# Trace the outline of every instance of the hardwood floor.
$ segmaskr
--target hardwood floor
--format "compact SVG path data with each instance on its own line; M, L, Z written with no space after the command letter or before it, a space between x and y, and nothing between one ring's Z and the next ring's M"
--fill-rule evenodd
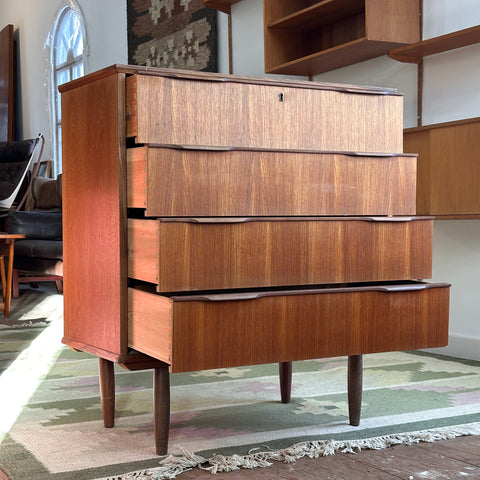
M480 480L480 436L467 436L450 440L407 446L400 445L377 451L366 450L358 454L338 454L317 459L302 459L292 464L274 463L271 467L220 473L212 477L211 472L195 469L181 474L179 480L203 479L228 480L246 480L250 479L271 480L310 480L314 479L329 480L458 480Z
M220 473L214 476L208 471L196 468L181 474L178 480L286 480L430 480L480 480L480 436L467 436L450 440L407 446L400 445L377 451L366 450L356 454L341 454L313 459L303 458L292 464L274 462L271 467ZM0 470L0 480L9 480L5 473Z

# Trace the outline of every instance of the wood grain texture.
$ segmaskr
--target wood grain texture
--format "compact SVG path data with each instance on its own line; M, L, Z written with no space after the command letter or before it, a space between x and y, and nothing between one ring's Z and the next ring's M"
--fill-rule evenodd
M216 223L192 223L182 220L173 222L159 221L159 263L150 263L151 249L137 249L135 253L138 258L136 263L145 265L146 271L136 270L137 279L148 281L153 275L153 266L158 265L158 290L163 292L274 286L431 278L432 246L432 220L390 221L386 218L378 221L356 218L330 219L326 218L304 219L298 218L270 219L253 218L246 222L226 223L229 219L216 219ZM146 223L144 228L139 227L137 232L154 229L157 222L150 220L138 220L139 224ZM133 269L129 274L134 277Z
M0 141L11 141L15 140L15 113L16 109L15 100L16 62L15 56L14 25L7 25L0 30L0 124Z
M129 326L128 333L130 347L160 360L166 363L170 364L172 360L172 312L170 299L142 291L137 289L129 288L128 293Z
M344 355L354 355L385 351L421 348L446 345L448 338L448 314L449 292L448 286L417 291L389 292L368 291L347 293L326 293L264 297L250 300L238 300L214 302L202 301L173 302L173 349L172 372L287 361Z
M480 177L480 165L477 159L480 146L480 118L465 120L421 127L406 129L404 133L406 152L419 152L418 163L417 194L419 202L416 213L440 216L475 215L480 214L480 190L477 185Z
M372 282L431 277L432 219L388 216L415 213L415 156L403 156L402 96L388 89L263 79L127 66L113 66L62 86L64 181L65 331L63 342L134 370L155 368L155 433L158 453L164 453L168 436L168 368L176 372L337 356L356 356L374 352L444 346L448 339L449 285L438 285L372 286ZM351 23L357 28L362 14L344 22L341 30ZM129 146L135 141L146 145L126 153L127 135ZM344 33L331 30L326 41L335 41ZM352 157L345 152L371 152ZM358 40L359 53L367 45ZM383 214L381 219L361 216ZM348 282L366 282L354 287Z
M136 136L137 143L206 147L240 147L307 150L378 152L403 152L402 130L403 106L403 97L396 95L386 95L347 93L340 91L290 86L284 86L212 81L196 81L148 75L138 75L134 82L129 83L129 88L136 88L136 93L126 95L137 105L128 107L129 111L137 111L128 121L128 131ZM129 124L136 121L136 127Z
M114 368L114 364L112 361L101 358L99 360L99 370L100 386L101 400L104 424L105 429L114 427L115 421L115 389Z
M253 85L278 86L324 90L331 90L369 94L404 95L399 93L395 88L359 85L330 82L312 82L307 80L295 79L236 75L228 75L221 73L174 69L132 65L114 64L59 86L61 92L71 90L113 74L126 74L126 98L127 104L134 93L129 90L136 82L135 75L172 78L179 80L193 80L226 83L245 83ZM127 120L134 112L127 108Z
M411 44L420 41L420 4L419 0L404 0L401 2L394 0L365 0L365 15L367 38L380 41L395 42L399 44Z
M126 225L124 75L109 75L62 93L63 169L63 213L64 279L64 342L73 346L82 344L108 358L114 358L126 352L127 345L126 318L126 274L127 270Z
M264 0L264 34L265 72L310 76L386 54L390 49L420 40L419 15L419 0L407 0L400 2L393 0L365 0L365 2L354 2L342 0L311 2L299 2L295 0Z
M128 276L132 278L140 279L147 282L158 284L160 267L159 262L159 224L155 221L148 221L137 219L128 219Z
M426 476L427 471L431 477L445 477L451 480L459 480L466 477L465 472L471 476L476 475L480 466L478 451L480 447L480 436L466 436L447 440L409 445L398 445L382 450L362 450L360 454L340 454L322 457L317 459L303 458L293 463L274 462L269 468L246 469L236 471L216 473L215 480L309 480L316 478L342 480L389 480L408 479L409 475L418 479ZM182 473L183 480L211 480L211 472L207 470L194 469Z
M480 25L476 25L471 27L414 43L410 45L406 45L402 47L396 48L387 53L390 57L398 61L412 63L420 63L424 57L463 47L471 45L480 42Z
M127 149L127 205L128 207L145 209L147 205L146 199L147 191L147 148L137 147L139 148L131 148Z
M365 11L364 5L360 2L353 2L349 0L321 1L317 2L281 0L276 2L267 1L263 3L267 10L266 17L268 20L267 27L272 28L293 28L297 29L316 28L335 23L343 19L356 15Z
M415 215L416 157L403 155L378 157L363 155L348 155L344 154L242 150L222 151L184 150L168 148L139 147L127 150L128 168L129 207L146 207L146 215L154 217L178 216L249 216L326 215ZM143 168L143 157L148 157L147 172Z
M409 286L380 289L374 286L352 287L332 289L313 289L309 291L276 291L247 295L225 295L177 297L168 298L135 289L129 289L131 330L139 333L134 347L166 362L166 354L171 354L172 372L309 359L345 355L356 355L386 351L444 346L448 339L449 284L427 284L427 288L420 288L423 284L413 284Z
M414 131L405 130L404 135L404 148L406 152L414 152L418 154L417 163L416 199L417 204L416 209L417 214L422 215L430 214L431 210L431 198L430 194L431 190L430 172L431 164L430 160L431 156L430 133L428 130Z

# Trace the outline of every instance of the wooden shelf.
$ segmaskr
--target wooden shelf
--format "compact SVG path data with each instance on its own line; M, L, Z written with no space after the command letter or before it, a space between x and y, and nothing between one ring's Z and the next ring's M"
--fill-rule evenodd
M339 68L383 55L388 48L385 42L377 42L368 40L365 36L356 40L325 50L281 64L271 68L268 73L310 76Z
M225 13L230 14L231 12L231 5L232 5L240 1L241 0L203 0L204 5L207 7L224 12Z
M332 24L344 18L361 13L364 9L364 2L353 2L350 0L329 0L325 1L321 1L313 5L273 21L266 26L269 28L301 28L301 29L317 27Z
M419 41L419 0L405 0L401 3L396 0L264 0L264 17L265 73L310 76L343 67L386 54L390 50L402 45Z
M420 63L423 57L432 55L459 48L474 44L480 42L480 24L466 29L429 39L413 44L393 49L388 52L388 56L400 62L413 63Z
M480 149L480 117L468 119L404 129L404 152L418 153L417 190L417 214L432 215L437 219L469 219L480 218L480 190L479 186L480 170L477 153ZM418 96L420 113L422 102L422 61L424 57L464 47L480 42L480 24L466 29L421 41L414 44L396 48L388 52L389 57L401 62L419 64L419 89Z

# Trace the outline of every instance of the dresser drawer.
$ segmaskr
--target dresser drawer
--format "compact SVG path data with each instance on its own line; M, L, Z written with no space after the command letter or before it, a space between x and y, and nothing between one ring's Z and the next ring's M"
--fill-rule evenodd
M157 284L159 292L266 287L273 286L431 278L432 248L432 220L428 217L365 217L359 218L345 217L335 218L321 217L309 218L293 217L255 218L190 218L149 220L141 219L129 219L128 258L129 277Z
M168 148L138 147L127 150L127 201L129 207L146 209L146 215L155 217L200 216L376 215L414 215L416 208L416 155L404 155L376 156L364 154L319 153L240 150L226 151L186 150Z
M403 152L403 96L378 89L373 89L315 84L310 88L304 83L299 87L293 82L278 83L255 80L245 81L234 76L205 76L196 79L185 77L178 73L172 77L152 74L135 74L126 79L127 116L127 136L136 138L137 143L192 146L239 147L340 151Z
M404 284L358 285L342 288L316 288L305 290L287 290L165 297L130 287L128 298L129 322L128 331L129 347L171 364L173 372L177 372L255 364L372 353L377 352L446 346L448 338L449 285L408 282Z

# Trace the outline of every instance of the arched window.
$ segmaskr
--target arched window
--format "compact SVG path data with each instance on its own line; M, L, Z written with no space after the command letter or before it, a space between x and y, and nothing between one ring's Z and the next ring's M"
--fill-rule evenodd
M86 70L86 37L83 16L79 8L73 0L70 0L69 5L64 7L59 13L57 17L53 33L53 39L51 51L52 79L53 125L53 139L54 151L53 151L56 174L60 174L62 170L61 151L62 153L61 130L61 96L58 90L58 86L62 84L84 75Z

